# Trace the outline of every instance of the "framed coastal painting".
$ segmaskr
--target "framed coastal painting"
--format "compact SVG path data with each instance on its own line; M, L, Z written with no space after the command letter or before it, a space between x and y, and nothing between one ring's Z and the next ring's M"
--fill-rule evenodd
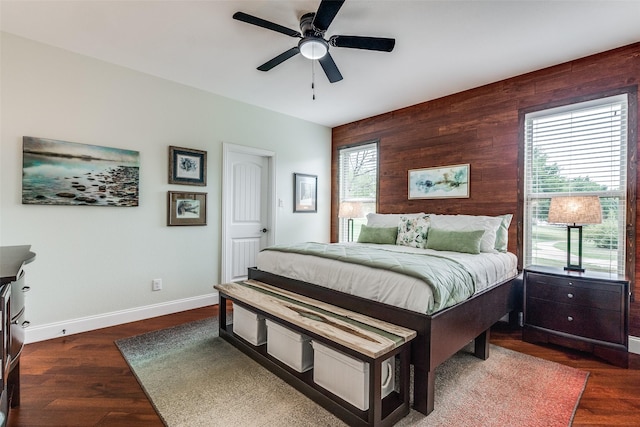
M457 165L408 170L408 199L414 199L456 198L469 198L469 164L461 164Z
M189 226L206 225L207 212L206 211L207 194L196 192L178 192L168 191L168 203L167 226Z
M181 184L199 186L206 186L207 162L207 151L170 146L169 149L169 184Z
M317 176L297 173L294 173L294 205L293 213L302 212L317 212Z
M23 136L22 204L134 207L139 205L139 177L140 157L137 151L42 138Z

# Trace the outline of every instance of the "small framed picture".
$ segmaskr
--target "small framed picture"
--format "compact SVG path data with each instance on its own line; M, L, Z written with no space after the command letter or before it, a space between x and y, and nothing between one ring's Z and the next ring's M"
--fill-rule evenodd
M207 212L206 211L207 193L187 192L176 192L168 191L168 205L167 226L189 226L206 225Z
M293 212L317 212L317 176L297 173L294 173L294 207Z
M458 198L469 198L469 164L456 165L418 169L408 170L408 199L414 199Z
M180 184L200 186L206 186L207 160L207 153L206 151L169 146L169 184Z

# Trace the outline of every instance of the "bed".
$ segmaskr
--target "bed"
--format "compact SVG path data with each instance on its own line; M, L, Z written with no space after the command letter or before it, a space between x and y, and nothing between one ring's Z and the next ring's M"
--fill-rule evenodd
M414 409L428 415L434 408L434 369L474 339L475 355L483 360L489 356L489 329L496 322L519 307L521 291L517 273L517 258L506 251L508 230L512 215L494 217L462 215L432 215L419 213L390 215L370 214L360 233L359 243L341 244L322 244L309 242L268 248L258 255L256 268L249 268L249 278L415 330L418 334L411 347L411 362L414 368Z

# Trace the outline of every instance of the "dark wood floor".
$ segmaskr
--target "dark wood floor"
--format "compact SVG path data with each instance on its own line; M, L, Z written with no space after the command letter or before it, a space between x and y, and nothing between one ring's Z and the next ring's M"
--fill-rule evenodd
M218 307L207 307L185 312L27 345L24 350L21 361L22 398L20 407L12 410L8 427L29 426L125 426L130 427L163 425L114 344L115 340L216 315ZM640 426L640 356L632 354L630 370L617 368L583 353L525 343L520 340L520 332L501 325L493 328L491 340L493 344L592 372L575 418L574 426Z

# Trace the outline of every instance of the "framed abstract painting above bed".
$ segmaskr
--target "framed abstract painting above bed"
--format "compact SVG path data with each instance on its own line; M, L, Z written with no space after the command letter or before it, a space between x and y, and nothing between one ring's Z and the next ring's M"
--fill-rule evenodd
M408 199L414 199L458 198L469 198L469 164L454 165L408 170Z
M389 244L385 234L385 243L314 244L305 243L267 248L259 254L256 268L249 269L249 278L415 330L418 334L411 347L411 362L414 367L414 408L427 415L434 409L434 369L474 339L475 355L483 360L489 356L489 329L495 322L519 308L520 292L516 256L506 251L506 238L512 215L488 216L415 214L411 215L392 215L368 214L366 227L378 227L405 233L414 223L413 239L398 239L399 244ZM429 246L429 233L435 230L440 242L447 241L446 234L450 233L452 238L465 240L459 245L440 247L437 241ZM463 252L454 252L455 248L463 248ZM425 233L420 239L415 233Z

